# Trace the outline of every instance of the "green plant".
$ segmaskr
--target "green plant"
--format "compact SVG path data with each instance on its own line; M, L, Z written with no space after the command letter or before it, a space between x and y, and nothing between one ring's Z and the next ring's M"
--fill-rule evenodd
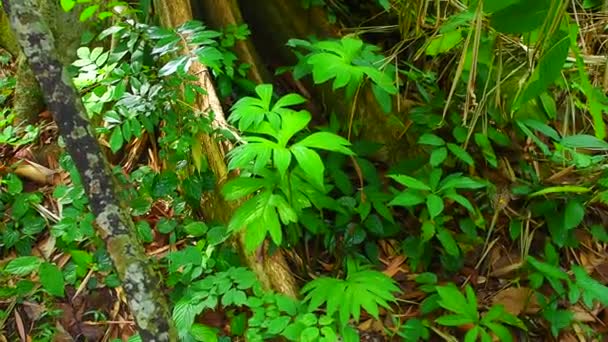
M358 323L362 308L373 317L378 319L379 307L390 309L389 302L395 302L394 293L400 291L392 279L380 272L373 270L368 266L358 265L350 259L347 263L346 279L341 279L326 277L320 277L311 281L302 288L302 293L307 294L303 301L308 302L308 310L313 311L324 305L328 316L336 315L342 325L346 325L352 317Z
M394 77L394 66L388 65L382 71L384 56L376 52L380 49L372 45L366 44L358 37L345 37L339 40L326 40L313 42L297 39L289 39L288 46L299 48L310 51L305 55L298 54L299 60L293 71L294 77L298 79L311 73L315 84L321 84L333 79L332 89L336 90L345 87L347 97L352 98L357 90L367 78L371 80L372 89L376 98L385 112L390 112L392 107L392 100L390 96L397 93Z
M311 114L304 110L297 111L288 107L303 103L305 99L296 94L289 94L272 103L272 85L261 85L255 88L259 98L245 97L235 104L229 120L237 124L240 130L246 133L242 138L243 144L229 152L229 169L240 169L241 177L227 182L222 191L227 200L236 200L254 193L235 213L228 227L231 232L246 228L246 248L252 250L258 247L269 232L274 243L280 245L283 240L281 222L285 225L298 222L298 215L301 210L322 199L325 191L324 172L325 167L321 158L314 149L326 150L351 155L350 144L346 139L329 132L318 132L307 135L301 134L311 120ZM303 137L295 142L290 142L299 134Z
M437 318L436 322L441 325L458 327L471 324L472 326L465 335L464 341L477 341L478 338L485 342L491 342L492 338L487 329L494 333L501 341L514 341L511 333L505 324L525 330L527 329L521 320L505 311L503 305L494 305L481 317L478 308L477 298L473 289L469 284L465 289L466 297L453 283L446 286L438 286L436 290L439 297L438 304L443 308L451 313Z

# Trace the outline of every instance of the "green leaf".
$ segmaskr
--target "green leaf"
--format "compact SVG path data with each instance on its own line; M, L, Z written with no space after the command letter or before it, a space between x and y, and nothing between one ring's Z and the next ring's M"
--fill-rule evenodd
M529 195L529 197L533 197L555 193L583 193L591 191L591 189L586 187L566 185L567 186L560 186L548 187L533 193Z
M199 221L195 221L188 224L183 228L186 233L195 237L199 237L204 235L208 230L208 229L207 225L203 222Z
M445 145L445 141L443 139L436 135L431 133L426 133L422 135L421 135L418 141L418 144L421 144L435 146L443 146Z
M564 216L564 229L569 230L575 228L581 224L585 215L585 208L582 203L574 200L568 200L563 214Z
M608 305L608 287L607 287L589 276L583 267L576 265L572 267L573 274L575 275L576 285L583 290L583 296L587 296L593 300L597 300L605 306Z
M124 141L123 139L123 135L121 130L120 127L115 127L112 131L112 133L109 140L110 149L111 149L113 153L115 153L120 150L122 146Z
M474 166L474 161L473 159L468 152L461 147L457 145L452 143L448 143L447 146L448 148L456 157L470 166Z
M62 9L66 12L67 12L71 11L74 7L76 3L76 1L74 0L60 0L60 2Z
M448 155L448 151L446 147L439 147L441 148L434 149L431 153L429 162L431 166L436 167L440 165L444 162Z
M502 33L509 33L514 34L530 32L541 26L547 18L551 4L549 0L539 0L535 1L519 1L511 5L492 14L490 21L491 26Z
M547 263L536 260L533 256L528 256L526 261L545 276L551 278L564 280L568 280L568 275L564 271L557 267Z
M487 162L491 166L495 168L498 166L498 161L490 141L487 135L480 133L475 133L474 138L476 143L481 149L484 157Z
M594 136L590 135L582 134L574 135L567 136L561 139L560 144L565 147L574 148L579 148L600 151L604 151L608 150L608 142L599 139Z
M425 197L420 194L406 190L397 195L394 199L389 202L388 206L395 206L395 205L407 207L414 206L425 202Z
M429 194L426 199L426 203L429 213L431 219L432 219L439 215L443 211L444 207L443 199L440 197L434 194Z
M57 297L63 297L65 285L63 275L61 271L55 264L45 262L40 264L39 271L39 275L41 284L44 289L50 294Z
M158 75L161 77L165 77L171 75L175 73L179 70L185 71L184 68L189 60L190 60L190 56L182 56L168 62L159 70Z
M462 34L460 30L455 30L442 34L432 37L428 43L425 51L427 55L431 56L435 56L439 54L447 52L458 45L463 39Z
M294 155L299 165L305 173L307 177L312 183L320 189L324 188L323 174L324 172L324 165L321 159L317 153L310 149L303 146L298 145L290 147L290 149Z
M445 250L449 255L456 256L460 255L460 251L457 244L452 235L450 231L442 227L436 227L437 231L436 236Z
M278 109L282 108L296 105L304 103L307 101L304 97L298 94L292 93L284 96L279 99L275 104L272 109L272 111L276 111Z
M450 283L449 285L436 287L436 291L440 298L438 302L441 307L452 312L465 317L469 323L478 321L478 314L477 310L471 310L471 304L454 284Z
M232 179L225 184L222 189L222 194L226 200L235 200L246 196L251 194L264 187L265 184L263 180L258 178L252 178L240 177Z
M79 18L80 21L83 22L87 20L92 17L99 8L99 5L93 5L89 6L82 11Z
M455 315L453 314L449 315L444 315L436 319L435 322L441 325L448 326L453 326L457 327L468 324L473 323L474 323L474 320L466 316L458 314Z
M555 32L550 40L551 46L543 53L529 79L521 96L513 107L517 107L525 103L530 100L539 96L546 91L549 86L557 79L561 76L561 71L568 55L570 43L567 32L561 30ZM522 3L528 3L523 0ZM542 3L542 0L537 1Z
M431 191L431 188L423 182L413 177L405 175L389 175L389 177L393 179L399 183L412 189L417 190L427 191Z
M351 145L349 141L335 134L328 132L316 132L299 141L296 145L338 152L348 155L353 155L354 153L347 147Z
M4 269L4 271L10 274L20 276L25 276L29 274L38 269L38 268L42 262L41 258L34 256L22 256L15 258L8 263Z
M190 329L190 333L196 341L209 342L218 342L218 329L201 324L195 322Z

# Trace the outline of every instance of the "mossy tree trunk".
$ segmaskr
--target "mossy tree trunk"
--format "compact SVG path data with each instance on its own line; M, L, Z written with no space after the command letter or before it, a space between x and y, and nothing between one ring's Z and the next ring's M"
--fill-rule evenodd
M221 187L229 177L225 158L226 152L232 147L226 144L221 144L210 135L202 134L198 138L202 145L211 169L218 180L216 191L209 194L202 200L203 210L208 219L227 223L237 208L239 203L225 201L220 193ZM237 247L249 267L253 270L264 287L268 289L273 289L290 296L296 297L298 293L295 280L287 265L285 260L280 251L270 254L264 253L247 253L242 242L243 234L240 234L236 242ZM197 104L197 109L204 113L213 112L214 116L214 125L222 126L226 124L225 116L213 84L206 67L198 63L193 63L190 69L190 73L199 77L199 85L206 90L207 96L198 95ZM156 0L154 4L162 25L166 27L177 27L185 22L193 19L189 0ZM234 18L234 13L223 12L227 17ZM254 77L255 80L263 80L261 73ZM240 45L242 52L244 46ZM227 5L226 1L222 6Z
M172 323L168 302L161 288L160 275L146 255L143 246L137 236L133 222L128 212L120 203L110 169L96 139L79 95L74 87L67 71L57 54L54 40L43 15L38 10L34 0L3 0L4 8L8 14L11 26L34 75L39 83L46 102L55 119L61 135L79 173L93 213L96 217L98 235L103 239L126 294L131 312L135 319L140 336L143 341L177 341L177 332Z
M10 28L8 18L4 12L0 10L0 46L8 51L17 61L16 83L13 104L13 110L18 121L35 122L39 113L44 109L44 102L40 87L20 49L15 36ZM62 10L58 1L39 0L34 2L36 8L46 20L51 31L57 39L55 43L59 60L65 64L71 63L76 58L76 51L80 43L80 37L86 25L79 21L77 16L79 12L75 10L67 13Z

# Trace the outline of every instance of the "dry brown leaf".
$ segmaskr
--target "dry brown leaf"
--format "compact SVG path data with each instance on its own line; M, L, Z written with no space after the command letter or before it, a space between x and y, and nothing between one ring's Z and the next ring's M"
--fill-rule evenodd
M502 304L506 311L516 316L520 315L523 312L532 314L539 311L539 306L534 295L534 291L525 287L510 287L496 294L492 299L493 304Z

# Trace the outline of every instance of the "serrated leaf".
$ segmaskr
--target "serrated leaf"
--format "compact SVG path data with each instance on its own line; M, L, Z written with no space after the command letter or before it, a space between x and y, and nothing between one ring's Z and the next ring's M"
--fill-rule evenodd
M20 276L24 276L29 274L38 269L38 268L42 262L41 258L34 256L22 256L15 258L8 263L4 269L4 271L10 274Z
M452 154L465 163L470 166L474 166L474 161L473 159L468 152L461 147L457 145L452 143L448 143L447 146L450 151Z

